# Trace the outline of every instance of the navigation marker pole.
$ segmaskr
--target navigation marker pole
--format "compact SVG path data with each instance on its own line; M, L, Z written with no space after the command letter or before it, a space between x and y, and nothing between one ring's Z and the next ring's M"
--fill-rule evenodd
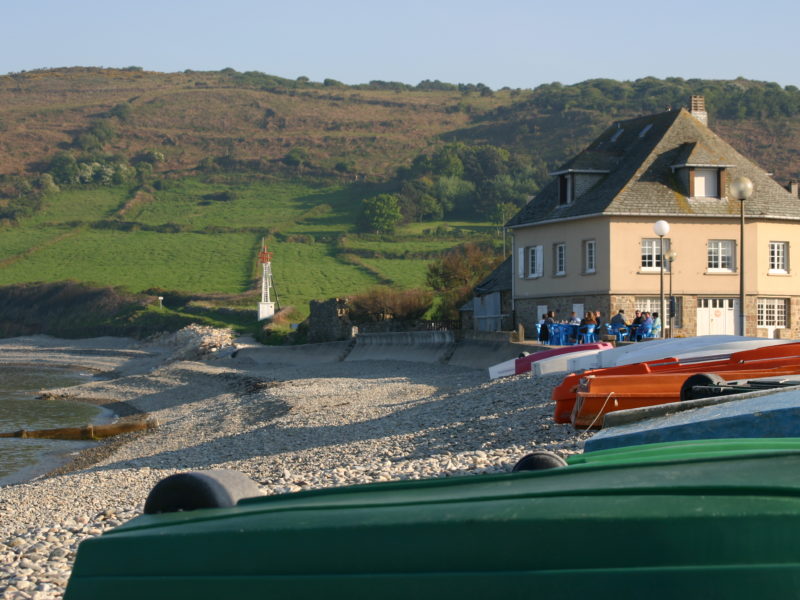
M258 255L259 261L262 265L261 296L261 300L258 307L258 320L260 321L272 317L275 312L275 303L270 300L270 288L273 284L272 280L271 263L272 254L262 239L262 248Z

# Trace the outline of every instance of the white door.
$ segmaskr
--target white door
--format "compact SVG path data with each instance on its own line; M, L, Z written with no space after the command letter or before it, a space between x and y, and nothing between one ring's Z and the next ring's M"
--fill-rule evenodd
M538 324L542 318L542 316L546 314L548 311L548 306L546 305L537 305L537 312L535 316L536 320L534 321Z
M731 298L699 298L697 312L697 335L736 335L737 321L736 317L738 309L738 300Z

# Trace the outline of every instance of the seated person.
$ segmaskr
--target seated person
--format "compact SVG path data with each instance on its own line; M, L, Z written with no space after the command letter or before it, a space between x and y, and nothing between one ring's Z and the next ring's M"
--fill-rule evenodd
M624 310L620 309L618 313L611 318L610 323L613 328L618 329L622 329L627 328L627 323L625 319Z
M658 312L652 312L652 322L653 320L652 330L655 337L660 337L660 333L662 328L661 320Z
M642 323L643 319L642 313L639 309L635 311L635 316L630 325L630 341L636 341L637 330Z
M586 312L584 318L580 321L580 325L578 329L579 334L582 335L588 333L589 329L589 326L593 326L596 330L597 324L593 312Z
M636 334L636 341L640 341L642 339L647 335L648 337L652 332L653 324L653 320L650 312L646 311L642 313L642 320L640 325Z

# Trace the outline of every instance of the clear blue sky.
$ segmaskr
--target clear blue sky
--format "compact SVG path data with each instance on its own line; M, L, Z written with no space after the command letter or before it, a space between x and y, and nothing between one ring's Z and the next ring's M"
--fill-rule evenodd
M704 2L697 0L546 1L534 0L259 0L138 0L134 2L88 0L3 0L0 45L0 74L39 68L70 66L142 67L153 71L214 70L231 67L239 71L254 70L289 78L307 76L317 82L329 77L352 85L378 79L415 84L426 78L455 83L483 83L493 88L529 88L556 80L568 84L599 77L630 81L643 76L723 79L746 78L800 86L800 3L787 0Z

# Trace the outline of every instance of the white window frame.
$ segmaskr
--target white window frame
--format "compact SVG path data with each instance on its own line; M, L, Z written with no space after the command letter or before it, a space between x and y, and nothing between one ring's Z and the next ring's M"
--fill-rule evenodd
M660 272L662 256L670 249L670 238L663 238L663 251L661 251L661 244L662 238L642 238L640 245L641 250L640 265L640 271L645 272ZM664 271L669 273L669 260L664 263Z
M735 272L737 266L735 261L736 253L736 244L735 240L722 240L716 239L707 241L707 272L712 273L730 273ZM724 266L727 261L728 265Z
M596 240L586 240L584 243L584 273L589 274L596 273Z
M566 275L566 243L562 242L554 245L554 276L562 276Z
M543 245L537 245L526 248L527 252L527 262L528 266L527 273L527 278L538 278L543 276Z
M788 298L763 298L759 297L757 300L757 326L760 327L787 328L788 303Z
M635 308L641 312L656 312L661 313L660 304L660 296L636 296L634 300Z
M789 242L783 242L769 241L769 266L768 273L773 274L788 274L789 270L788 268Z

